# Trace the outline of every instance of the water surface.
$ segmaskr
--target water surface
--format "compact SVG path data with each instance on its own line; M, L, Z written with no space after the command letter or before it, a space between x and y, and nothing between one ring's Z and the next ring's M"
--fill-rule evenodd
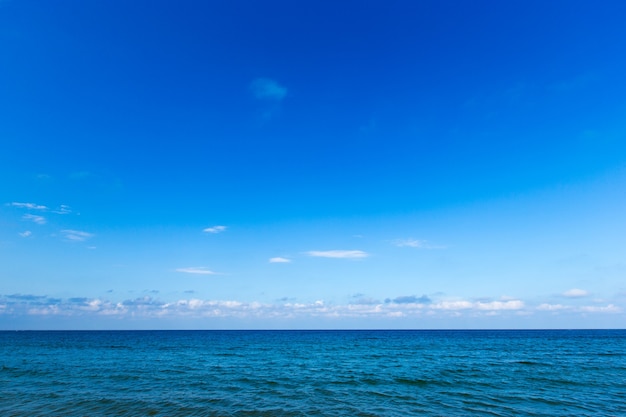
M457 416L598 416L626 416L626 330L547 331L112 331L0 332L0 416L86 415L145 416Z

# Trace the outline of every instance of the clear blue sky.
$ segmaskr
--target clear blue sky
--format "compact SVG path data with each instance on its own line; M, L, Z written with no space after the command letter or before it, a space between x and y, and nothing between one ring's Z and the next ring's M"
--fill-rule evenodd
M473 328L624 327L626 316L626 1L125 1L0 1L0 329L232 328Z

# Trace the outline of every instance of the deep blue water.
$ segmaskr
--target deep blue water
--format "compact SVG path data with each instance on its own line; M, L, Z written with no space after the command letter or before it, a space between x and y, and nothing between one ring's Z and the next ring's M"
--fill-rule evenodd
M547 331L118 331L0 332L0 416L35 416L52 415L75 416L371 416L626 416L626 330Z

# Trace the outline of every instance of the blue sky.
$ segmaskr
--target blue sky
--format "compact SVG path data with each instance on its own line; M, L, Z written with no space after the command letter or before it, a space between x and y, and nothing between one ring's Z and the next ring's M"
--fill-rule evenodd
M626 3L619 1L478 1L214 2L194 1L9 1L0 2L0 329L245 328L462 328L625 327L626 309Z

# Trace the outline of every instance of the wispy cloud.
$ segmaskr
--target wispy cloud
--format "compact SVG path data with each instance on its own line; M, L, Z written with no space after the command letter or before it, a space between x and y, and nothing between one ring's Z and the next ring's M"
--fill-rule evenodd
M188 267L186 268L179 268L175 270L178 272L186 273L190 274L209 275L218 275L218 273L210 270L205 267Z
M291 263L292 261L290 259L282 257L274 257L269 259L269 263Z
M226 226L218 225L216 226L208 227L202 230L205 231L203 232L215 234L223 232L228 228Z
M255 98L263 100L282 101L287 95L288 90L283 86L274 80L267 78L257 78L251 83L250 87Z
M485 302L473 302L465 300L450 300L448 301L443 301L436 303L434 303L429 307L436 310L464 310L487 311L510 310L520 310L525 307L525 303L520 300L497 301Z
M63 230L61 231L66 239L71 241L80 242L85 241L93 237L95 235L94 234L82 231L74 230Z
M328 251L312 251L304 252L308 255L314 257L334 258L347 259L354 259L365 258L369 256L369 254L363 251L359 250L330 250Z
M398 247L409 247L421 249L444 249L447 247L440 245L434 245L425 240L421 240L410 238L405 239L396 239L392 241L392 244Z
M13 294L7 295L4 297L11 299L25 301L33 301L42 300L47 298L47 296L36 295L30 294L22 294L16 293L18 294Z
M613 304L608 304L610 305L602 306L586 306L580 307L580 310L584 312L593 313L619 313L623 311L621 307L616 306Z
M64 205L60 205L57 209L52 211L53 213L60 214L68 214L72 212L72 211L70 208L70 206Z
M21 217L25 220L28 220L34 222L34 223L42 225L46 223L46 221L45 217L39 215L27 214L26 214Z
M603 305L597 305L575 306L556 304L543 303L536 307L536 310L541 311L548 311L554 313L561 313L565 312L570 313L621 313L624 309L621 307L613 304Z
M510 300L506 301L502 301L480 302L474 303L474 307L479 310L520 310L525 307L525 303L520 300Z
M47 210L48 208L47 206L35 204L36 203L11 202L13 203L11 203L6 204L14 207L23 208L34 210Z
M576 288L574 288L564 292L562 295L565 297L570 298L582 298L588 296L589 296L589 292L585 290Z
M32 235L32 232L28 230L20 233L19 232L19 236L24 237L24 238L28 237Z
M566 310L570 308L571 307L560 304L555 304L543 303L536 307L537 310L544 311L557 311Z
M5 205L24 209L31 210L35 210L54 213L57 214L67 214L72 213L70 206L62 204L53 210L47 206L34 203L24 202L12 202Z

